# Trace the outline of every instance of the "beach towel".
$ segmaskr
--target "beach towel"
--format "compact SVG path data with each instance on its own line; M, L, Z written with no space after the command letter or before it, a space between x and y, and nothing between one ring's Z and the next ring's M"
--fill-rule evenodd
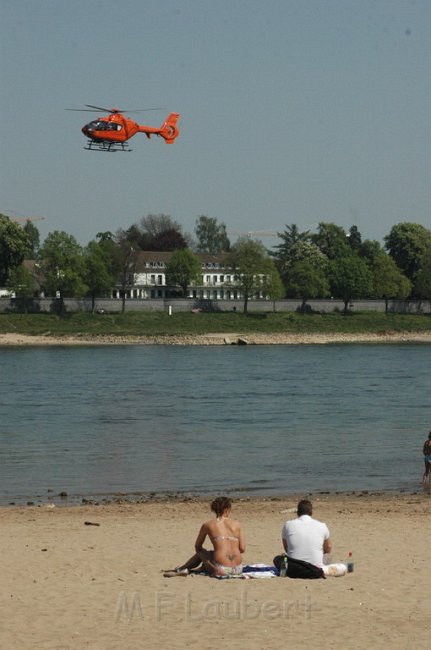
M244 566L242 576L244 578L270 578L277 577L278 573L277 569L272 565L268 565L261 563L257 563Z
M278 573L277 569L273 565L269 565L261 563L257 563L243 566L243 572L239 574L223 576L216 575L210 576L218 579L255 579L270 578L277 577Z

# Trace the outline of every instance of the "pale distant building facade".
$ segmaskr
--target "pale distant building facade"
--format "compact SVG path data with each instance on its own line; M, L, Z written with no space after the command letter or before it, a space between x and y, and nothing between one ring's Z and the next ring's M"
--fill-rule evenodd
M163 299L183 296L180 287L168 285L166 281L166 267L174 252L140 251L137 255L127 280L126 295L127 299ZM200 282L192 284L188 289L188 298L207 300L218 300L241 299L241 293L236 285L234 272L226 263L225 256L221 254L195 253L201 262L202 273ZM113 298L120 298L124 288L118 284L113 293Z

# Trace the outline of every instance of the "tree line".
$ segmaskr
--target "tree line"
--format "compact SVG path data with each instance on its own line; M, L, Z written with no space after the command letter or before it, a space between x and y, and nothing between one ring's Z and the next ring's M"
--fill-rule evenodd
M212 217L200 216L196 219L194 235L186 234L181 225L167 214L147 215L126 229L120 229L116 232L100 232L85 246L81 246L73 236L63 231L52 231L41 244L38 228L29 220L22 227L5 215L0 214L0 287L8 287L19 298L33 298L37 285L48 295L64 297L91 297L94 310L95 298L109 296L114 287L120 285L124 303L127 290L132 286L137 255L141 251L160 251L173 253L166 269L166 280L169 285L180 287L185 296L190 285L200 283L202 269L197 253L210 253L219 255L231 270L237 287L243 296L245 312L250 298L260 294L274 298L301 298L304 310L308 299L332 297L343 300L346 312L351 300L365 298L390 300L407 298L431 301L431 230L417 223L403 222L394 225L384 239L384 246L375 240L365 239L354 224L348 231L334 223L319 222L316 232L300 231L295 224L286 225L278 235L278 243L268 250L261 241L244 236L232 244L225 224Z

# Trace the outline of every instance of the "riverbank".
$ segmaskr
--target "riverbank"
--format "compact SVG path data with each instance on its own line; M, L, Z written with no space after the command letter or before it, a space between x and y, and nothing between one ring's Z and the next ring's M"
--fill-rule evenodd
M0 334L0 347L17 346L92 346L125 345L202 345L200 346L245 344L254 345L283 345L357 343L431 343L431 332L386 332L377 334L369 333L270 333L243 333L230 332L224 333L185 335L147 336L90 336L86 335L78 336L30 335L12 333Z
M3 614L2 640L5 647L18 647L22 650L54 648L108 650L164 647L170 650L199 647L205 650L214 650L221 645L246 650L286 647L296 648L382 648L424 650L428 645L427 622L431 613L428 572L429 541L431 532L430 496L426 494L318 494L312 495L316 517L328 523L333 541L333 561L343 561L351 549L356 570L345 577L314 581L280 579L216 580L201 576L167 579L160 572L189 558L200 524L211 516L207 499L166 500L141 504L118 504L57 508L48 503L37 507L0 507L0 520L3 533L0 542L0 567L2 578L1 606ZM298 496L235 500L233 515L241 521L247 537L246 563L269 563L280 550L280 531L284 520L294 518Z

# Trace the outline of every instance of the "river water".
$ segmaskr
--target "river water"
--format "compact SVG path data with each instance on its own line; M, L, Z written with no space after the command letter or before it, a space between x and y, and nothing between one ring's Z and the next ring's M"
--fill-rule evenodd
M273 495L319 491L384 490L418 490L423 469L421 447L431 427L431 346L414 344L336 344L332 345L177 347L173 346L42 347L0 349L0 503L43 502L63 491L68 494L67 503L90 497L99 500L117 493L167 493Z

